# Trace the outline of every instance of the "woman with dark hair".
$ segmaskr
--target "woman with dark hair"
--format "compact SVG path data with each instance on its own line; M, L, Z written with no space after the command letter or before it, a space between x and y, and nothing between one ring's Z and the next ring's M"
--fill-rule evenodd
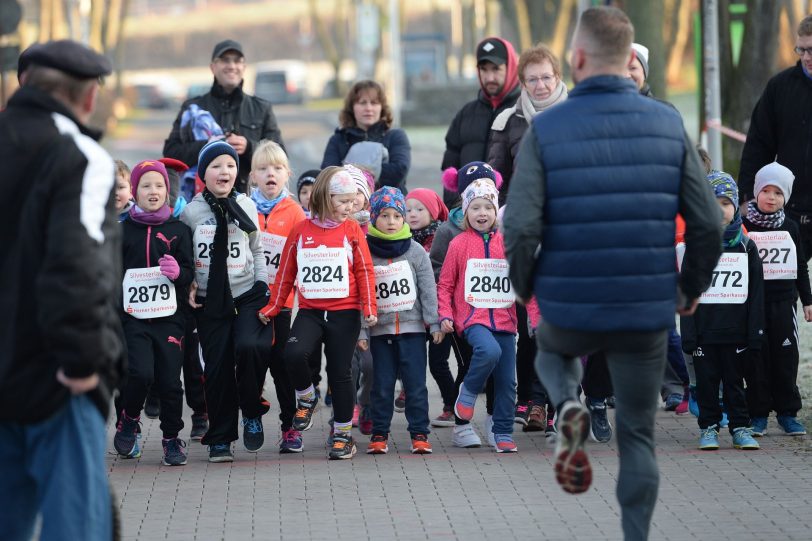
M369 169L375 176L376 187L385 186L397 187L405 194L405 184L410 165L411 155L410 143L403 129L392 128L392 115L383 89L379 83L371 80L364 80L355 83L347 94L343 107L339 115L339 126L328 142L321 165L322 169L328 166L339 166L345 163L352 163Z

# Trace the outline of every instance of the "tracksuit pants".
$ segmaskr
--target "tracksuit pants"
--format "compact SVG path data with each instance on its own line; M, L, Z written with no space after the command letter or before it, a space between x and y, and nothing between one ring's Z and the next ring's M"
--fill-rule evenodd
M743 383L743 376L748 356L754 354L749 348L728 344L700 345L693 353L694 366L697 382L696 388L699 411L698 424L701 430L720 423L722 418L722 407L719 401L719 384L723 384L723 401L729 420L729 430L732 435L735 428L751 426Z

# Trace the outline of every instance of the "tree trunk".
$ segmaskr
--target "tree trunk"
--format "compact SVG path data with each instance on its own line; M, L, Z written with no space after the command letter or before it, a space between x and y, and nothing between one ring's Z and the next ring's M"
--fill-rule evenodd
M668 83L680 79L684 58L692 28L692 20L691 15L693 0L681 0L679 9L676 15L677 19L676 33L674 43L669 55L666 73L666 82Z

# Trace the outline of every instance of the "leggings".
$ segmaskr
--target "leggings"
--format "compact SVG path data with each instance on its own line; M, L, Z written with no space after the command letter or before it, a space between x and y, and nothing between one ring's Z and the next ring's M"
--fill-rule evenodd
M336 423L351 423L355 398L355 387L352 377L352 360L361 327L361 315L359 310L350 310L328 311L308 309L300 309L294 321L286 347L285 358L289 374L294 387L298 391L303 391L312 385L312 374L309 361L311 356L318 351L314 344L324 343L328 383L331 389L333 400L334 418Z

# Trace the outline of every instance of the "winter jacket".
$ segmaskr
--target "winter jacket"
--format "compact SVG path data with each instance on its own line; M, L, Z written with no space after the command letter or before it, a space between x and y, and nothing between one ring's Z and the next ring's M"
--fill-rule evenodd
M445 222L440 226L435 234L429 254L436 283L439 282L442 267L446 257L450 243L454 238L463 232L462 225L464 216L460 207L451 210L449 214L449 220Z
M255 218L258 214L255 204L248 196L239 193L236 200L247 216L254 218L254 225L258 229L249 235L229 221L230 228L236 227L236 240L229 236L229 256L227 264L229 268L228 279L233 299L248 291L259 281L267 283L267 272L258 223ZM215 215L201 193L196 195L192 201L186 206L180 218L192 231L198 297L206 298L208 273L204 271L210 261L209 245L201 240L199 233L200 226L216 227ZM242 267L241 272L233 275L231 269L235 267ZM233 252L237 254L236 258L232 256Z
M488 156L487 161L493 168L501 173L503 181L499 191L499 201L502 206L506 199L514 167L514 162L522 138L527 130L529 125L518 105L514 106L501 112L494 123L491 133L491 137L488 149Z
M405 187L411 161L411 146L405 131L397 128L387 128L384 122L380 121L366 130L357 127L337 128L327 143L321 165L322 169L328 166L339 166L343 164L343 160L349 151L351 146L359 142L366 141L379 142L386 148L389 154L388 162L382 164L380 177L375 181L378 186L393 186L406 193Z
M197 164L199 152L208 141L196 140L190 129L181 128L183 114L190 105L194 104L210 113L226 134L233 133L247 138L247 148L239 158L239 177L235 186L238 192L246 193L253 152L261 140L271 140L283 145L281 134L271 104L262 98L245 94L242 89L242 84L230 94L226 93L221 85L215 82L208 93L185 101L164 144L163 152L164 156L178 159L190 166Z
M764 336L764 283L761 262L755 242L743 235L741 241L734 247L725 249L722 256L727 253L746 253L748 257L748 298L743 304L710 304L700 303L693 316L680 316L680 329L683 351L689 353L705 345L725 344L747 347L755 351L761 349Z
M122 224L122 259L124 271L131 269L155 267L160 265L158 260L165 255L170 255L176 259L180 269L180 274L173 282L176 292L176 299L179 307L174 315L185 321L185 312L180 308L187 303L188 287L195 277L192 243L192 234L188 226L175 218L171 218L162 224L156 225L145 225L128 218ZM123 307L120 303L119 308L125 318L133 317L123 312ZM122 296L126 299L130 292L124 291Z
M55 379L60 368L68 377L79 378L99 374L101 384L87 395L106 416L111 394L123 369L124 353L118 307L121 283L121 236L114 199L115 177L113 160L97 142L101 134L84 127L63 104L38 88L24 85L10 98L7 108L0 113L0 158L5 166L0 182L4 197L0 201L0 214L5 225L0 232L3 254L0 258L0 311L3 321L0 327L0 420L29 424L49 418L70 399L70 391Z
M417 290L417 298L412 308L404 311L389 313L378 313L378 323L370 329L364 323L360 339L368 339L369 336L396 335L407 333L424 333L428 325L430 332L438 332L440 328L438 318L437 291L428 255L423 247L415 241L411 241L411 245L405 254L391 259L380 257L372 253L372 261L374 266L386 266L402 261L407 261L412 272L413 282ZM381 286L376 277L376 285ZM376 291L379 296L381 291Z
M284 306L297 278L298 268L297 257L298 251L315 249L322 246L330 248L342 247L346 250L349 266L349 296L342 298L316 299L307 299L300 293L298 299L300 309L308 309L333 311L354 309L362 311L364 316L377 315L375 292L375 279L372 261L367 243L359 225L353 220L346 220L337 227L329 229L315 225L312 220L304 220L295 225L288 237L282 255L277 280L273 283L268 304L262 311L270 317L275 316Z
M690 300L707 288L721 248L720 212L699 165L698 156L686 136L679 115L671 108L640 95L632 81L616 76L595 76L582 81L569 94L568 99L535 118L519 152L503 223L511 266L511 277L520 298L529 298L533 286L544 320L555 327L585 331L654 331L672 328L679 287ZM674 257L675 219L678 210L686 220L688 249L681 277L677 275Z
M472 229L467 229L451 241L437 286L438 294L439 316L441 322L447 318L453 321L455 332L461 335L465 329L477 324L482 325L493 331L517 333L517 320L515 303L508 308L475 308L465 301L465 276L468 259L505 259L502 234L497 231L485 235Z
M770 79L752 113L748 134L742 153L738 183L741 202L748 201L754 197L753 191L756 172L766 164L777 161L792 171L796 177L791 200L787 202L787 209L800 213L812 213L812 132L812 79L806 76L799 60L796 65L781 72Z
M772 302L790 300L794 301L799 295L803 306L812 305L812 288L810 284L806 253L805 255L799 224L787 216L782 226L776 229L768 229L750 222L745 216L742 222L747 231L758 232L788 231L795 246L797 258L797 278L793 280L786 279L780 280L764 280L764 297L766 302Z
M258 213L259 227L261 234L269 234L287 238L294 226L305 219L304 211L291 197L287 197L278 203L268 215ZM272 274L276 275L281 261L281 252L275 257L264 251L266 266L268 270L269 285L273 285ZM292 290L284 304L285 308L293 309L294 294Z

